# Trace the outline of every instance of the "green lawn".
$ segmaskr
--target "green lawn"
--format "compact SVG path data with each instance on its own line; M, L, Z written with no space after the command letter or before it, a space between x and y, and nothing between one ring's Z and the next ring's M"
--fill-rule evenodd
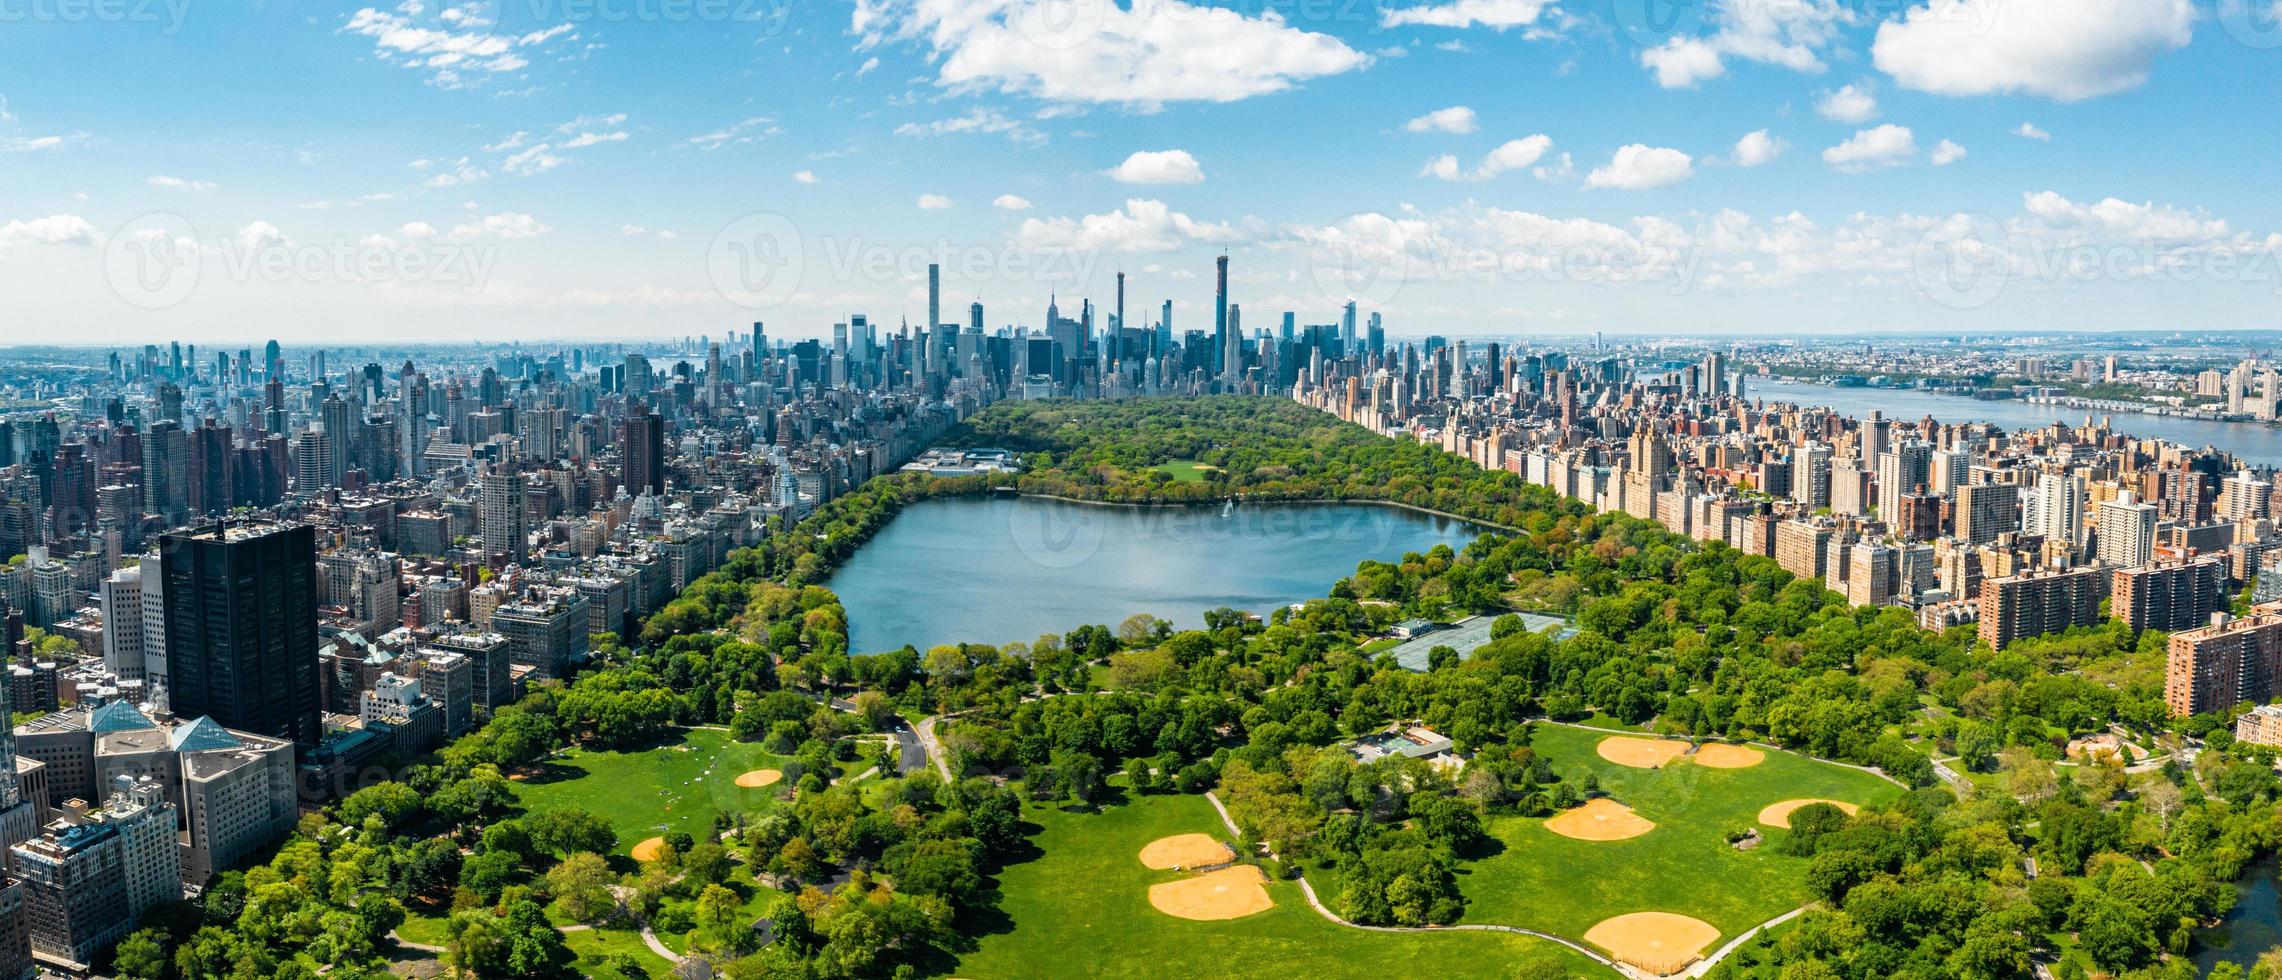
M1328 922L1308 907L1296 883L1270 882L1275 909L1239 919L1207 923L1177 919L1158 912L1146 900L1149 885L1179 877L1178 872L1146 870L1136 856L1147 842L1172 834L1202 832L1226 837L1225 829L1202 796L1149 796L1096 813L1067 813L1053 808L1027 807L1025 817L1043 828L1031 841L1044 851L1041 857L1005 869L1000 876L1002 924L981 930L979 948L961 957L955 975L983 980L1014 977L1063 976L1152 978L1189 976L1383 980L1390 976L1511 977L1519 965L1536 959L1556 963L1576 976L1607 977L1608 971L1580 955L1548 942L1511 934L1465 931L1413 934L1364 932Z
M404 941L432 946L442 946L446 944L446 929L449 923L449 915L428 916L409 913L395 931Z
M617 976L616 971L604 972L601 964L606 958L624 955L633 957L647 968L652 977L669 976L673 965L658 955L645 944L638 931L623 929L589 929L563 933L566 945L578 958L571 968L582 976Z
M1647 834L1622 841L1582 841L1551 833L1540 819L1501 817L1490 820L1487 828L1504 846L1502 853L1463 866L1462 887L1470 903L1463 921L1525 926L1579 939L1600 920L1627 912L1659 911L1688 915L1711 923L1727 938L1805 902L1804 859L1775 854L1772 845L1785 831L1761 827L1755 817L1765 805L1796 798L1828 798L1869 806L1901 795L1903 789L1873 775L1769 749L1764 762L1745 769L1715 769L1681 762L1656 771L1619 766L1602 759L1594 749L1605 734L1542 723L1533 728L1533 744L1567 781L1593 772L1605 792L1658 826ZM1759 850L1742 853L1725 842L1728 831L1757 827L1769 840Z
M1165 473L1177 482L1204 482L1207 473L1221 472L1221 468L1193 460L1183 460L1161 464L1151 468L1157 471Z
M545 763L545 773L516 785L520 801L529 812L568 807L582 808L608 819L619 836L618 854L628 853L639 841L676 830L703 839L712 829L715 812L751 812L769 807L784 784L764 789L740 789L733 781L742 773L757 768L781 768L787 759L764 752L758 744L734 742L724 730L690 729L655 747L624 752L571 750L567 756Z

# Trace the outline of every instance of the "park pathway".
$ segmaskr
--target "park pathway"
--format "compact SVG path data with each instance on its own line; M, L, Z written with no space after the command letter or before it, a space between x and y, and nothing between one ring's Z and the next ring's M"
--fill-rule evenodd
M1302 872L1295 879L1308 903L1322 917L1339 925L1363 931L1398 933L1441 933L1457 931L1489 931L1522 935L1557 943L1634 980L1654 980L1659 976L1616 961L1578 942L1562 936L1521 927L1496 924L1464 924L1424 927L1364 925L1346 920L1324 905ZM1663 976L1669 978L1696 978L1702 976L1721 960L1762 931L1784 923L1808 910L1800 907L1746 930L1709 955L1699 959L1680 972ZM1204 794L1232 836L1242 841L1243 835L1215 793L1209 791Z

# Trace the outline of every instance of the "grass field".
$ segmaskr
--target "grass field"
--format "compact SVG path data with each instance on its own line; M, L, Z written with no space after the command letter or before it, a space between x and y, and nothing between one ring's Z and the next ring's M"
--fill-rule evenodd
M1207 478L1206 474L1221 471L1219 467L1192 460L1184 460L1160 464L1151 468L1169 475L1175 482L1204 482Z
M1147 796L1093 813L1072 814L1046 807L1026 807L1025 818L1043 828L1031 839L1043 855L1004 870L999 879L1005 921L984 931L978 948L960 958L955 975L983 979L1048 976L1160 978L1168 976L1354 978L1377 980L1392 976L1512 977L1519 965L1536 959L1554 962L1578 977L1607 977L1610 971L1573 952L1548 942L1511 934L1463 931L1421 934L1365 932L1328 922L1308 907L1296 883L1276 881L1266 885L1277 907L1245 918L1212 922L1179 920L1155 911L1146 897L1149 885L1182 877L1178 872L1148 870L1136 859L1141 847L1158 838L1183 833L1227 834L1206 800L1199 796Z
M571 968L580 975L617 977L617 971L604 971L601 966L603 959L616 956L631 956L645 967L652 977L670 976L673 965L650 949L643 941L638 931L623 929L588 929L563 933L566 945L578 958Z
M1803 903L1805 859L1778 855L1771 846L1785 831L1759 826L1756 816L1765 805L1795 798L1830 798L1868 806L1902 794L1901 787L1869 774L1770 749L1762 763L1743 769L1715 769L1682 762L1652 771L1606 762L1594 751L1603 734L1543 723L1534 727L1533 742L1567 781L1595 773L1604 792L1658 826L1647 834L1626 840L1594 842L1563 837L1546 830L1542 819L1494 817L1487 828L1504 846L1502 853L1463 866L1462 889L1470 903L1463 921L1525 926L1575 938L1603 919L1630 912L1657 911L1687 915L1709 922L1727 938ZM1769 841L1754 852L1737 851L1723 839L1730 830L1759 829Z
M763 751L758 744L734 742L724 730L692 729L673 736L657 747L619 752L572 750L566 757L546 762L544 774L517 783L518 798L528 812L570 807L582 808L608 820L619 835L618 853L624 854L643 839L679 830L703 839L711 830L716 811L749 812L768 808L783 786L748 790L734 785L737 775L752 769L781 767L786 760Z

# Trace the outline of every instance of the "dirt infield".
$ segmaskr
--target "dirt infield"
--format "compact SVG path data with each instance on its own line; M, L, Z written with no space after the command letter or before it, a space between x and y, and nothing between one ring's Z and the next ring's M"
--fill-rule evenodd
M1688 751L1690 742L1679 740L1615 736L1603 739L1595 750L1605 760L1628 767L1653 769L1660 768Z
M1658 975L1676 974L1702 955L1705 949L1719 938L1719 930L1706 922L1686 916L1661 912L1642 912L1617 916L1597 923L1585 933L1584 940L1609 952L1614 958Z
M735 780L735 786L742 788L763 788L777 783L783 779L783 772L773 769L757 769L740 774Z
M631 852L633 858L638 862L646 862L656 859L665 846L664 837L652 837L635 844Z
M1564 812L1546 821L1546 829L1561 836L1588 841L1610 841L1626 839L1646 834L1657 827L1654 823L1635 814L1630 808L1604 797L1592 799L1582 806Z
M1147 867L1160 870L1201 867L1225 863L1234 859L1234 855L1228 846L1207 834L1193 833L1160 838L1145 846L1139 853L1139 860Z
M1722 743L1708 743L1699 747L1690 758L1696 764L1711 768L1728 769L1739 769L1758 765L1765 760L1764 752L1753 748Z
M1757 816L1758 821L1764 825L1788 829L1790 824L1791 813L1803 807L1818 803L1827 803L1837 807L1850 816L1855 814L1860 810L1856 804L1841 801L1824 799L1793 799L1772 804L1762 809Z
M1238 865L1179 880L1157 884L1149 887L1149 902L1161 912L1180 918L1204 921L1234 919L1268 910L1275 904L1264 888L1265 879L1260 869L1252 865Z

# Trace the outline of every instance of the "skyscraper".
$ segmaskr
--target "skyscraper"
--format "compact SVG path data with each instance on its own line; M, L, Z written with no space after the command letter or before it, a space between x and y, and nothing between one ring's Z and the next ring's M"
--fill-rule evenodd
M1224 254L1216 258L1216 301L1215 346L1216 363L1221 366L1224 379L1230 384L1234 382L1233 374L1225 368L1234 358L1232 353L1235 349L1234 339L1230 336L1227 280L1228 276L1228 256Z
M479 479L477 502L478 532L483 539L485 553L492 555L505 555L511 560L523 559L526 544L527 529L525 517L524 482L519 474L494 470L484 473Z
M657 413L637 404L630 409L622 431L623 485L629 496L640 496L645 492L662 497L665 493L665 477L663 465L663 421Z
M314 533L308 525L222 524L162 536L159 557L165 607L170 706L179 717L209 716L225 727L315 745L322 735L318 665Z

